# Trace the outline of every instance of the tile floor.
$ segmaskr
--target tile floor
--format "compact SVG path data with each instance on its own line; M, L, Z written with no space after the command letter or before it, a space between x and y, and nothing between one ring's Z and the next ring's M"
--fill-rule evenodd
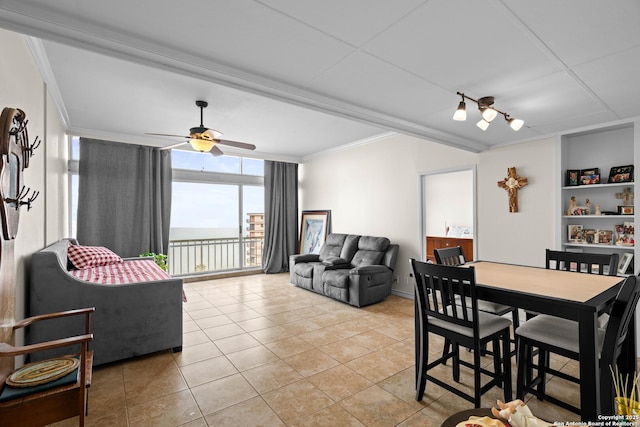
M164 352L95 368L89 396L88 426L427 426L437 426L452 413L471 408L472 404L428 382L423 402L414 401L414 352L413 301L392 295L381 303L359 309L290 285L287 274L246 276L186 283L185 288L189 300L184 306L184 344L182 353ZM534 399L528 403L536 415L552 421L579 420L576 415ZM557 378L551 380L561 395L578 401L577 387ZM483 397L483 406L494 406L497 399L503 399L502 390L495 388ZM555 358L552 363L575 371L578 365ZM469 390L473 379L464 369L461 381ZM441 351L443 341L433 338L431 348L435 352ZM55 424L59 426L77 425L77 418ZM442 376L450 379L450 367L442 366Z

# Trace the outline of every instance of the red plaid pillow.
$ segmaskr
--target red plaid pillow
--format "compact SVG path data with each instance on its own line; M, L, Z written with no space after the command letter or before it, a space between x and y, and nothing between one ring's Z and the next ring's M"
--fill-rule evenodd
M119 263L123 262L122 258L110 250L104 247L94 246L82 246L69 244L68 251L68 258L75 268L79 269L83 269Z

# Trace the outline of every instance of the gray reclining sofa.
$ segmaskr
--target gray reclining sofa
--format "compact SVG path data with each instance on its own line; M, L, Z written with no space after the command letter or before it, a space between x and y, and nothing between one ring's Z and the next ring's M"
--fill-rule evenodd
M292 284L358 307L369 305L381 301L391 294L394 271L399 247L395 244L391 244L388 238L334 233L327 236L319 254L301 254L291 255L289 264L290 274L290 280Z

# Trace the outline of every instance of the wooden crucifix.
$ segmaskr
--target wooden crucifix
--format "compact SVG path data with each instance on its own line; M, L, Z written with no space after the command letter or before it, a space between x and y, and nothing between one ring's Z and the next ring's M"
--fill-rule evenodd
M497 182L498 187L503 188L508 192L509 202L509 212L518 212L518 189L522 188L528 184L528 179L518 176L516 172L516 167L509 167L507 177L503 180Z

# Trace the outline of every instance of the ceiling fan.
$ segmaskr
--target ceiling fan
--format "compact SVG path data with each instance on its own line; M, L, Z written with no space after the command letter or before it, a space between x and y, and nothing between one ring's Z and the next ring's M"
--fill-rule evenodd
M217 145L220 144L242 149L255 150L256 146L252 144L241 142L219 139L222 133L214 129L204 127L203 122L203 109L209 105L207 101L198 100L194 103L200 108L200 126L190 128L189 136L167 134L147 133L147 135L176 137L181 138L187 138L187 141L174 144L160 148L160 150L164 150L171 149L189 143L194 150L202 152L209 152L216 157L224 154Z

